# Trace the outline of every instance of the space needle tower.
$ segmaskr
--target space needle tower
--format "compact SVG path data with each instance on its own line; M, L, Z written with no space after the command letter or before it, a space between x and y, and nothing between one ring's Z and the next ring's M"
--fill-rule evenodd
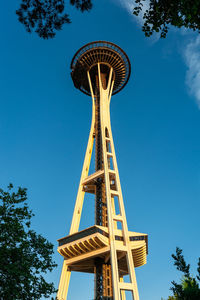
M122 193L110 121L110 106L111 96L121 91L128 82L130 74L130 63L127 55L120 47L110 42L100 41L96 41L88 44L79 49L75 54L71 63L71 76L75 87L85 94L91 97L92 101L92 118L90 132L76 200L69 235L58 240L58 252L63 256L64 260L57 296L57 300L66 300L67 296L71 272L93 273L95 279L94 300L121 300L130 299L139 300L139 296L135 272L135 268L145 264L148 250L148 238L147 234L140 233L129 231L128 229ZM89 193L93 195L95 204L94 217L94 226L79 231L79 227L84 199L85 193ZM91 160L93 150L94 151L95 161ZM93 168L90 168L92 164L96 164ZM90 174L91 169L96 171Z

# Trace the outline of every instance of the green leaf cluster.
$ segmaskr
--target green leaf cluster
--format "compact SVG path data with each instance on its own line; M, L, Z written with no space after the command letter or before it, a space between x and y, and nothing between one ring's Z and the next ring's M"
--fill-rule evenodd
M168 32L170 24L171 25L178 28L184 27L185 28L189 28L195 31L200 32L200 0L149 0L149 5L148 9L144 12L143 11L144 2L147 2L147 0L133 0L136 5L132 13L137 16L143 13L144 24L142 28L145 34L145 36L149 37L155 32L159 32L161 38L165 38Z
M171 289L173 293L173 296L168 297L168 300L199 300L200 298L200 289L198 281L200 281L200 257L198 260L197 274L194 278L190 273L190 265L186 263L183 255L182 254L182 249L181 249L177 247L176 249L176 253L171 255L174 260L174 266L176 266L177 270L183 273L183 276L180 283L176 283L175 281L172 281L172 285Z
M64 24L71 23L69 16L65 11L65 0L21 0L20 8L15 12L18 16L18 20L24 25L27 32L35 31L40 37L46 39L54 37L57 31L62 29ZM74 6L82 12L89 11L92 7L91 0L70 0L70 4Z
M47 283L43 276L47 271L51 272L56 265L54 261L52 261L53 245L40 235L30 228L31 222L33 215L32 211L28 208L27 201L27 189L19 187L17 191L15 192L12 184L9 184L7 192L0 188L0 219L1 217L0 228L1 233L0 240L0 299L13 299L17 300L26 299L39 299L43 296L47 298L56 291L54 287L53 283Z

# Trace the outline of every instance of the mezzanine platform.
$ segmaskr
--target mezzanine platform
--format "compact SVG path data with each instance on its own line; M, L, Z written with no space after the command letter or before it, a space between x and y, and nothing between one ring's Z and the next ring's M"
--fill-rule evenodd
M79 232L70 235L65 237L58 240L59 244L58 251L66 260L68 266L70 267L71 271L76 271L90 273L94 273L95 260L97 257L101 259L106 263L109 263L110 259L110 248L109 241L108 228L101 226L95 225ZM135 268L146 264L146 258L148 251L148 235L140 233L134 232L129 231L129 237L131 244L131 250ZM123 241L122 230L115 229L115 237L117 249L118 266L121 274L124 275L128 274L128 271L126 261L126 252L123 245L124 243Z

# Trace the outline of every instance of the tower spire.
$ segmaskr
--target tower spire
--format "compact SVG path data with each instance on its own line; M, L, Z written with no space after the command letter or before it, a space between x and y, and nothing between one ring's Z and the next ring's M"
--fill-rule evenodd
M115 94L121 90L127 83L130 75L130 63L128 58L124 51L116 45L110 42L98 41L86 45L77 51L71 62L72 76L75 87L92 98L92 120L88 143L76 201L69 235L63 238L58 240L59 244L58 251L64 258L63 267L57 297L58 300L66 300L68 289L71 271L87 272L95 274L95 300L126 300L126 291L132 295L132 299L139 300L139 297L135 273L135 267L138 267L146 263L147 245L147 235L128 231L124 206L120 182L116 158L110 122L110 105L111 95ZM95 202L95 225L89 228L79 231L79 226L82 210L85 192L94 194ZM95 173L88 175L90 166L92 152L95 141ZM128 277L128 282L123 280Z

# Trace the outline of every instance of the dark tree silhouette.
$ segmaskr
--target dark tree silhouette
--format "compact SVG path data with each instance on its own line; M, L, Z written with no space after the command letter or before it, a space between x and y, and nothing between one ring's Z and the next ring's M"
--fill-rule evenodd
M52 260L53 249L53 245L50 243L43 237L30 229L30 221L33 215L26 202L27 198L27 192L25 188L18 188L18 192L14 192L12 184L10 184L7 191L0 190L0 220L1 218L0 229L1 234L0 239L0 299L11 299L15 300L28 299L39 299L43 296L47 298L56 291L54 287L53 283L47 283L42 274L48 271L51 272L56 265Z
M23 24L28 32L34 31L41 37L45 39L52 38L56 35L56 31L61 30L64 24L71 22L68 14L65 13L65 0L21 0L20 8L15 12L18 16L19 21ZM71 0L69 4L73 5L82 12L89 11L92 7L91 0Z
M174 266L176 266L177 270L178 270L183 273L183 277L182 278L181 283L177 283L174 281L172 281L172 285L171 289L173 293L173 296L169 296L168 300L199 300L200 298L200 288L198 283L197 280L200 281L200 259L199 257L198 263L197 274L196 278L191 276L190 271L190 265L186 263L181 249L177 247L176 250L176 254L172 254L172 258L174 259Z
M180 28L182 27L191 29L200 33L200 0L131 0L135 6L133 13L134 15L138 16L143 13L144 24L142 29L147 37L149 37L155 32L159 32L162 39L165 38L169 29L170 25ZM28 32L34 31L42 38L46 39L54 37L57 31L62 29L64 24L71 22L69 16L65 11L66 2L68 2L82 12L91 10L93 0L21 0L20 8L16 11L19 20L25 27ZM145 12L143 9L144 3L148 3L148 8Z
M148 1L146 0L132 0L135 2L136 6L133 11L133 14L137 16L144 13L143 17L144 21L144 24L142 29L147 37L151 36L155 32L160 32L161 38L165 38L167 33L169 29L169 25L176 26L174 27L180 28L182 27L189 28L195 31L200 32L200 0L149 0L149 8L145 11L143 11L143 3Z

